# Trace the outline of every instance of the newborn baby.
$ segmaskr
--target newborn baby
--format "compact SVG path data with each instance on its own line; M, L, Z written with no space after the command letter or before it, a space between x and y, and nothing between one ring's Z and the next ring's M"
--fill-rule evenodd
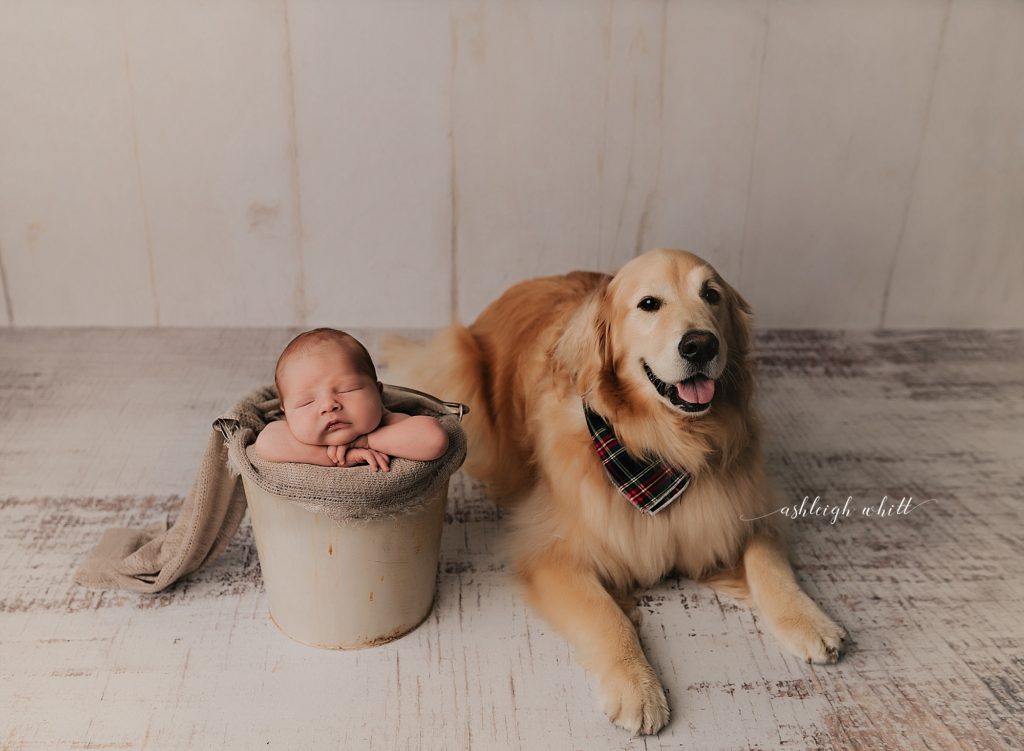
M448 445L447 435L436 418L389 412L383 405L381 397L383 385L377 379L375 367L365 347L351 335L335 329L319 328L298 335L284 349L276 365L275 379L285 419L271 422L259 433L255 445L256 454L265 460L348 467L367 463L375 470L389 471L389 456L425 461L436 459L446 452Z

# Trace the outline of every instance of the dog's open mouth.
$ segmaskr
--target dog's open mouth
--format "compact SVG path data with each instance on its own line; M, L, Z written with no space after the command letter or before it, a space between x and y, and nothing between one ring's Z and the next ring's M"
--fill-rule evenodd
M648 378L660 394L669 400L672 404L686 412L696 413L705 411L710 408L715 392L715 381L703 375L695 375L676 384L670 384L658 379L648 365L644 362L644 368Z

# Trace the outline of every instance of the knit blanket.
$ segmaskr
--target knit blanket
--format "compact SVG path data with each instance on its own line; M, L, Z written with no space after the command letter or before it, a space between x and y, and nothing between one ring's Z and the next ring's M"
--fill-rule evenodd
M76 582L91 587L125 589L149 593L158 592L217 558L236 532L247 506L240 476L244 475L263 489L286 498L313 513L320 513L340 522L376 519L412 512L428 501L463 463L468 442L459 421L469 407L440 401L428 394L385 384L382 401L389 410L409 414L428 414L437 418L448 435L449 447L444 455L430 462L393 458L388 473L374 472L366 465L346 468L293 463L268 462L256 456L252 445L263 426L282 417L276 388L272 385L255 389L213 422L207 445L190 490L172 527L161 522L142 529L113 528L107 531L73 577Z

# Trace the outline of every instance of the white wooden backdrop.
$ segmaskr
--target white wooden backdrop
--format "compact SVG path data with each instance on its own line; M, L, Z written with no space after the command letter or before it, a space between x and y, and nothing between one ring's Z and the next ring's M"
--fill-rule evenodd
M611 270L638 251L661 245L700 251L748 294L765 327L1024 326L1024 3L1013 0L840 0L823 4L788 0L526 0L519 2L452 0L219 0L2 0L0 15L0 325L433 326L471 317L516 279L579 268Z

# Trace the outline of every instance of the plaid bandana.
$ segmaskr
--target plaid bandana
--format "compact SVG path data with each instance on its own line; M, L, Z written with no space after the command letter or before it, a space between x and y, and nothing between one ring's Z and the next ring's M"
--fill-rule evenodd
M661 461L651 462L632 456L619 441L610 425L599 415L584 404L585 417L597 453L609 478L627 500L641 511L654 515L665 508L682 495L690 483L691 475L684 470L678 471Z

